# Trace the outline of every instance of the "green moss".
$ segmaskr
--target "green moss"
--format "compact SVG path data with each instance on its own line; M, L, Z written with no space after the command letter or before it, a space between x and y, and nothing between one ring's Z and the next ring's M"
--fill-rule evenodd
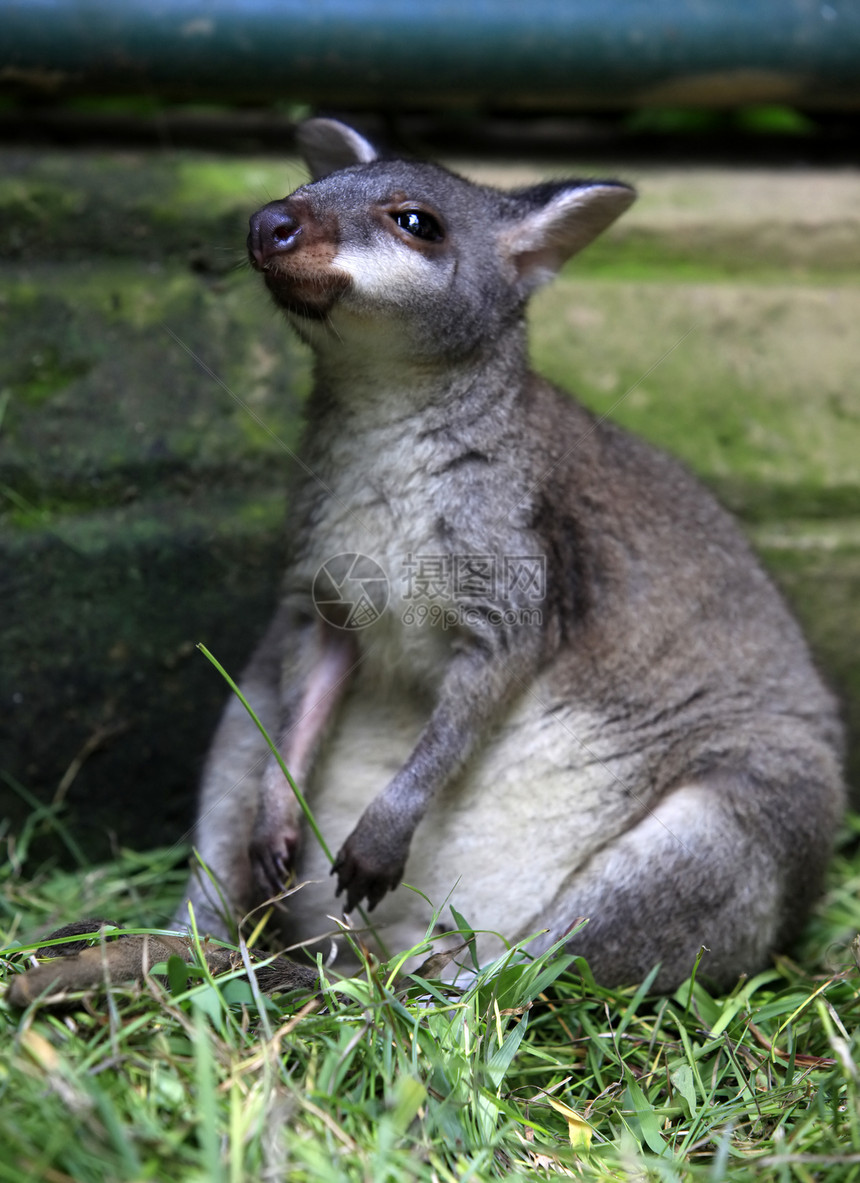
M0 336L4 343L3 359L0 363L0 386L6 390L10 412L6 431L13 430L16 408L21 405L37 408L48 402L72 383L88 374L94 363L92 344L80 333L66 303L52 294L46 296L30 283L11 289L9 296L0 303Z
M812 118L790 107L772 104L766 104L744 108L736 113L734 121L736 125L752 133L777 134L809 134L815 131L815 124Z
M63 358L57 347L50 344L30 356L30 372L13 389L13 393L28 403L37 405L45 401L75 379L84 375L89 371L91 363L83 358Z
M860 296L856 290L714 284L617 283L564 277L537 298L531 312L533 354L538 369L560 384L576 391L587 404L680 456L698 472L721 486L849 490L857 487L857 457L860 453L860 404L855 397L857 353L855 325L860 317Z
M75 186L70 177L63 185L52 184L50 180L14 173L0 176L0 223L6 231L15 226L20 229L37 228L52 236L65 219L79 217L88 204L87 194Z
M624 281L720 283L728 280L741 285L784 285L789 275L793 282L819 286L842 286L856 283L860 262L857 251L842 249L839 242L825 243L817 254L813 249L814 232L808 232L794 258L786 259L785 240L757 242L744 227L739 233L719 228L703 231L702 227L680 228L671 233L647 229L627 229L622 225L609 237L599 239L565 268L568 275Z
M803 627L823 673L839 697L848 740L846 768L847 779L855 805L860 796L860 611L860 521L854 521L851 539L843 536L841 545L831 546L830 527L819 526L802 537L775 539L772 535L757 535L764 561L784 591Z
M258 206L288 193L307 180L307 170L296 158L287 158L283 161L228 159L189 155L176 160L175 186L171 195L171 208L184 211L199 210L207 216L236 210L247 211L246 217Z

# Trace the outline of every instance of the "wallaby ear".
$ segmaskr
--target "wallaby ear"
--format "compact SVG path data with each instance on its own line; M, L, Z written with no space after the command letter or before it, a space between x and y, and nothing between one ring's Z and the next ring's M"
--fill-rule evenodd
M571 256L584 248L628 208L636 198L635 190L623 183L611 181L549 182L515 194L526 209L519 221L502 232L502 248L528 286L536 286L549 280Z
M378 154L372 145L353 129L336 120L321 118L305 120L297 127L296 136L297 143L314 181L324 177L337 170L361 163L368 163L378 158Z

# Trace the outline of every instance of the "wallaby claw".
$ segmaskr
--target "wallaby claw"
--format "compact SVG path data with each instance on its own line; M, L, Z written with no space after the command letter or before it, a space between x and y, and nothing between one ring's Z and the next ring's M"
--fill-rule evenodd
M255 880L259 888L267 899L280 894L291 871L297 847L297 839L289 835L282 835L279 841L271 838L254 839L250 844L249 853Z
M366 898L368 911L372 911L388 892L396 889L402 879L403 865L399 866L393 870L383 871L372 869L359 858L348 850L348 840L335 860L331 873L337 876L336 897L345 892L344 912L350 912L360 905L362 900Z

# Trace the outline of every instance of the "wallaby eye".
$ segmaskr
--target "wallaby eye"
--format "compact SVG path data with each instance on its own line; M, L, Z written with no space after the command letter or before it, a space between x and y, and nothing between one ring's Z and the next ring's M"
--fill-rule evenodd
M437 218L423 210L408 209L392 212L391 217L400 228L414 237L425 241L438 242L444 238L444 232Z

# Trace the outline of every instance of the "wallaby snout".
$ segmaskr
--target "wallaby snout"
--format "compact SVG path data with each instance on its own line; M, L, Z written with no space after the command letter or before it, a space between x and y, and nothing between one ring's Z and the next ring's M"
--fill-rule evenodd
M299 217L290 211L285 201L274 201L261 208L249 220L250 229L247 242L250 261L258 270L263 270L271 258L291 250L296 246L302 229Z
M337 250L337 226L334 217L316 215L307 201L296 195L266 204L250 218L247 244L250 264L262 274L270 293L281 307L305 320L319 320L326 316L335 300L350 284L350 275L333 265Z

